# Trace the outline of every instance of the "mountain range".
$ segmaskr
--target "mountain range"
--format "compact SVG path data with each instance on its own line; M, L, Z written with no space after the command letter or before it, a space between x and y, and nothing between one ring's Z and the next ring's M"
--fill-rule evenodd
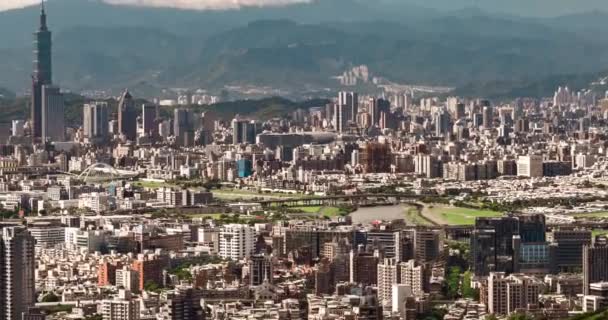
M118 89L126 87L202 87L219 90L227 85L254 85L291 89L307 87L338 87L335 76L354 66L366 64L373 73L398 83L437 85L467 88L483 88L485 84L505 86L498 91L505 92L520 85L563 75L595 74L608 68L608 39L602 36L608 25L608 15L598 11L551 18L534 18L492 13L474 7L446 12L398 1L322 0L279 7L245 8L239 10L201 11L159 8L116 6L93 0L52 0L48 4L49 25L53 32L55 82L74 91L90 89ZM23 93L29 87L32 55L32 32L36 27L39 10L36 6L0 12L0 87Z

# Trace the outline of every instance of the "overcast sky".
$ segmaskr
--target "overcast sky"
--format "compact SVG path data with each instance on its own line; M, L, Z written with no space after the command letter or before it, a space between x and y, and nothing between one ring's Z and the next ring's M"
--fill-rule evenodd
M389 2L414 3L426 7L448 10L455 10L467 7L478 7L486 11L529 16L548 16L561 15L594 10L608 11L608 0L382 0ZM120 4L162 6L200 9L218 9L237 8L243 5L249 6L278 5L300 2L317 1L333 1L331 0L105 0L103 1ZM39 3L41 0L0 0L0 10L16 8ZM380 0L359 0L375 2Z
M276 5L283 5L293 3L307 2L310 0L104 0L105 2L117 4L139 5L156 6L201 9L224 9L237 8L241 6L253 6ZM4 10L13 8L17 8L40 3L40 0L0 0L0 10Z

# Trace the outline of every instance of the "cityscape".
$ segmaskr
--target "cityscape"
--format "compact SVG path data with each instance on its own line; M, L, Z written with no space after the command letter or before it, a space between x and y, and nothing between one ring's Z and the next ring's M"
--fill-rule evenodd
M189 88L167 88L153 96L139 96L127 88L116 94L105 86L76 93L55 83L53 14L42 0L35 22L31 87L24 89L28 110L0 120L11 124L0 150L0 320L205 320L249 319L370 320L390 319L457 320L598 320L608 318L608 100L605 76L576 89L565 83L555 86L553 96L496 98L457 96L451 86L435 84L402 84L375 73L367 64L357 64L332 79L337 87L315 97L310 90L297 102L280 97L283 89L269 86L227 88L221 92Z

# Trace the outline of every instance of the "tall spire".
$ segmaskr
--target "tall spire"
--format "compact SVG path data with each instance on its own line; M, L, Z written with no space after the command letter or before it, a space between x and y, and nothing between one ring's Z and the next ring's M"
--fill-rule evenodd
M41 5L40 24L40 30L42 31L46 31L47 29L46 15L45 8L44 0L41 0Z

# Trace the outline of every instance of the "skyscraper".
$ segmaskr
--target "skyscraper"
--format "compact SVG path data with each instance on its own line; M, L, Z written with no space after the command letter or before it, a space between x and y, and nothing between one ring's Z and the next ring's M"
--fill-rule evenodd
M125 90L121 96L119 100L118 109L118 133L123 135L129 140L134 141L136 137L137 129L137 125L136 121L137 115L132 95L130 94L128 90Z
M157 106L149 104L142 104L142 127L144 135L156 135L158 130L158 126L155 122L157 118Z
M25 227L21 226L3 228L0 237L0 307L0 320L21 320L23 312L27 312L29 307L34 306L36 301L35 290L35 280L34 276L35 266L35 250L34 248L35 240L30 234Z
M261 127L259 123L254 120L250 120L241 118L237 115L232 121L233 137L233 144L255 144L257 134L261 131Z
M180 108L174 110L174 135L176 139L176 144L183 146L189 146L193 144L194 134L194 120L193 113L188 109Z
M42 141L63 141L65 138L65 114L64 110L65 106L64 97L59 88L49 85L42 85Z
M106 138L109 132L108 106L106 102L94 102L89 104L85 104L83 108L83 127L84 135L89 138Z
M34 34L34 41L35 45L34 54L34 70L32 76L31 122L32 134L33 138L42 138L42 112L43 102L42 89L43 85L52 85L52 63L51 52L52 46L51 33L48 29L44 2L42 2L39 26L38 30Z
M595 244L590 246L586 245L583 248L583 253L582 257L583 261L583 294L588 295L590 291L590 284L596 282L608 281L608 246Z
M338 105L346 106L348 110L348 114L350 117L348 121L356 122L356 118L358 113L358 94L353 92L339 92L338 99Z

